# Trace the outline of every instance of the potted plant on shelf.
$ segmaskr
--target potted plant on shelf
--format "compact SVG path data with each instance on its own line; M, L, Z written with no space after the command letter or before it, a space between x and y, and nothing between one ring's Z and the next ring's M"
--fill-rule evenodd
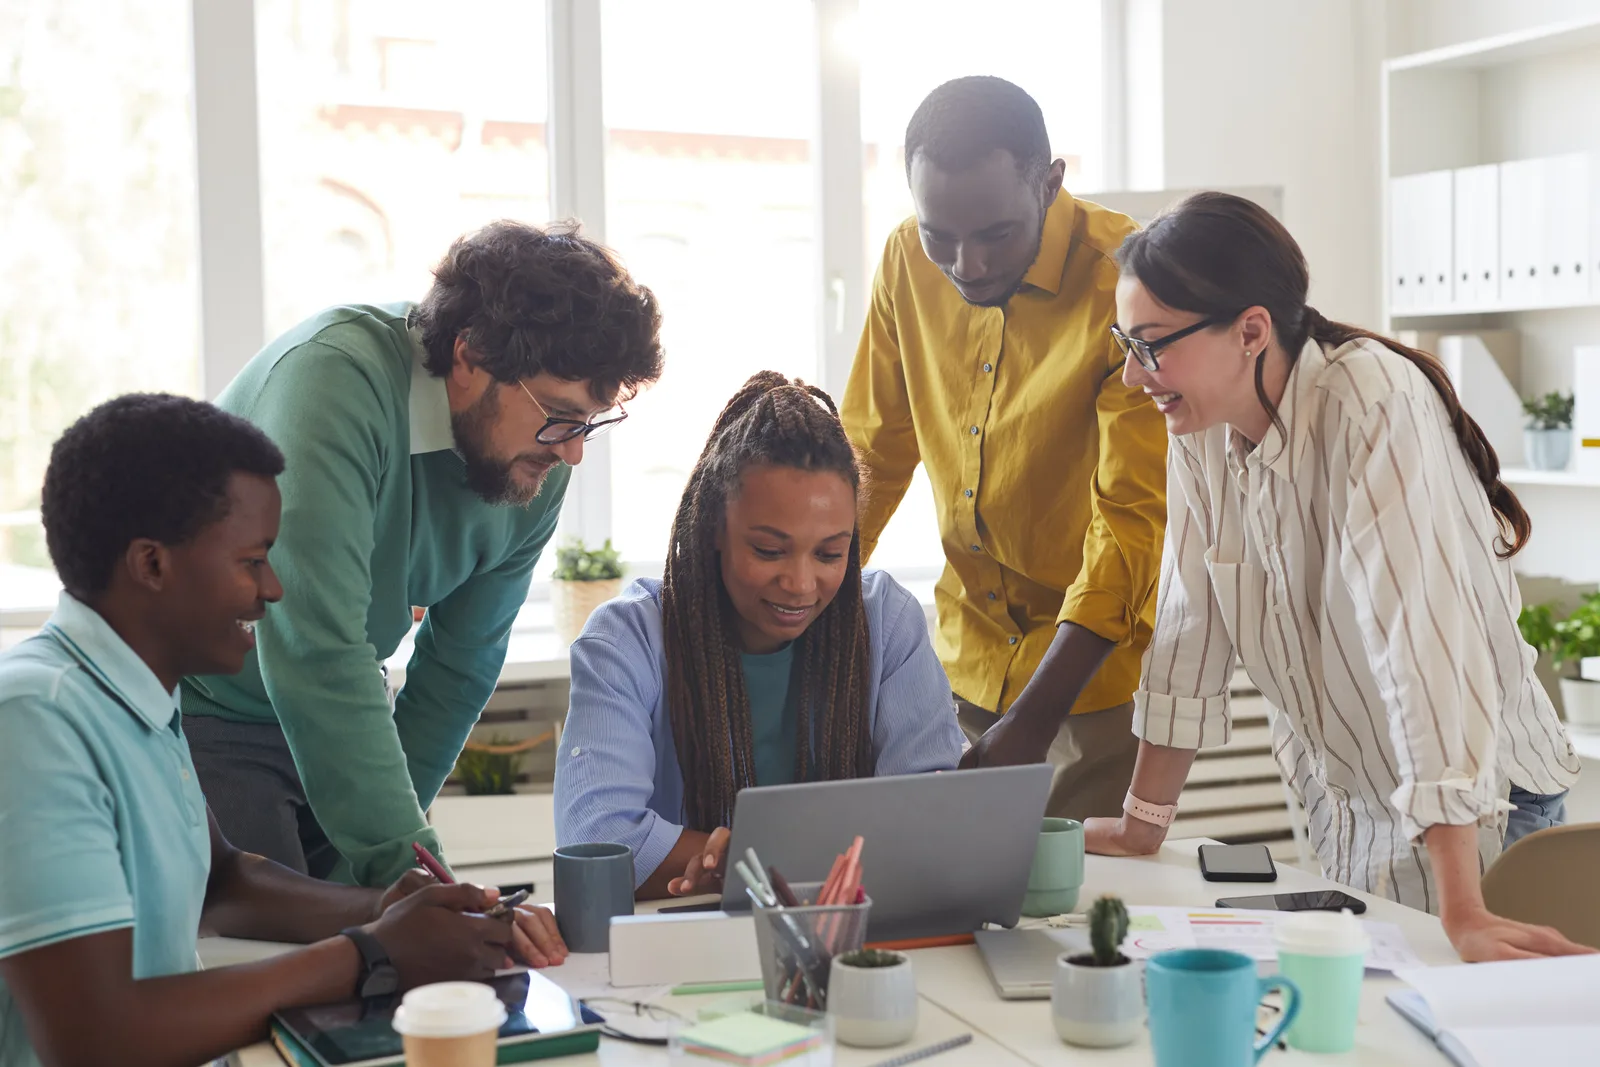
M1557 671L1562 672L1559 680L1564 716L1569 725L1575 729L1600 731L1600 679L1585 678L1579 671L1582 661L1600 657L1600 591L1585 596L1577 608L1564 618L1557 621L1555 604L1541 604L1525 608L1517 620L1524 639L1537 650L1548 652Z
M1133 961L1119 951L1128 929L1128 913L1121 899L1107 893L1096 900L1091 908L1089 922L1092 951L1086 954L1064 955L1059 959L1052 992L1052 1016L1057 1034L1067 1043L1091 1047L1116 1047L1135 1040L1143 1026L1146 1013L1141 974Z
M1525 436L1525 448L1529 465L1535 470L1550 471L1566 470L1570 457L1574 409L1574 393L1554 391L1540 397L1523 399L1522 404L1526 419Z
M552 603L555 632L568 645L581 633L590 615L596 607L620 593L622 573L620 555L608 538L600 549L588 550L580 539L573 539L557 550L557 565L552 578Z
M522 861L539 857L529 854L530 842L539 838L539 828L553 822L553 802L549 792L517 792L517 781L527 752L553 740L556 732L551 730L517 741L498 734L481 741L469 740L458 757L450 784L432 801L427 818L441 840L447 861L453 866Z
M908 1041L915 1032L918 1020L917 991L910 958L903 953L873 949L861 949L833 957L828 984L827 1011L834 1019L836 1037L843 1044L860 1047L884 1047Z

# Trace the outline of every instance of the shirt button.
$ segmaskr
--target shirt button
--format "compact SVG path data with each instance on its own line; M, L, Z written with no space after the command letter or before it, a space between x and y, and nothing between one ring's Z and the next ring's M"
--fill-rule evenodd
M981 551L981 546L977 544L970 545L971 551L976 552Z
M987 595L987 596L990 601L993 601L997 599L997 594L991 590Z
M969 499L973 497L974 493L973 489L966 489L964 492L965 497L969 498Z
M1008 645L1014 645L1018 642L1018 638L1015 636L1009 636L1008 639Z
M189 772L186 768L180 772L180 776L183 781L188 781L191 777Z
M991 363L983 363L983 371L986 373L992 373L993 368Z
M977 435L980 431L978 426L974 425L975 426L971 426L969 432L973 435Z
M581 748L575 745L570 752L571 756L575 757L579 756L581 752Z

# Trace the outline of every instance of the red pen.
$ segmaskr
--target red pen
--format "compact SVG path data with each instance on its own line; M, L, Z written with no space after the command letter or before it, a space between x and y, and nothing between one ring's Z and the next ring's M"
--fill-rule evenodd
M455 884L455 880L449 872L421 843L413 842L412 847L419 863L442 884Z

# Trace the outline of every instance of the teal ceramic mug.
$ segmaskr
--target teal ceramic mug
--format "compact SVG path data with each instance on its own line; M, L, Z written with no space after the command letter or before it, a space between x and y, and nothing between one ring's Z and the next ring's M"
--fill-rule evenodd
M1046 917L1070 912L1077 904L1080 889L1084 880L1084 829L1079 821L1062 818L1044 818L1028 882L1022 909L1023 916Z
M1146 975L1149 1026L1156 1067L1253 1067L1294 1020L1300 1008L1300 993L1294 982L1282 977L1260 979L1254 959L1239 953L1210 949L1184 949L1160 953L1147 960ZM1270 1031L1261 1037L1256 1033L1258 1007L1264 994L1273 989L1282 989L1285 1003Z

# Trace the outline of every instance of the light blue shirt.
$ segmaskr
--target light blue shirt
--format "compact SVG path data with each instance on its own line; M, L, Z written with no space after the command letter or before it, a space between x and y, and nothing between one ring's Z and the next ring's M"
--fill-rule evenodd
M683 783L664 695L665 662L658 580L636 580L622 595L597 609L571 650L571 703L558 754L555 782L557 843L619 842L634 850L636 883L642 884L665 859L683 830ZM915 598L884 572L870 571L863 574L863 599L870 636L870 729L878 776L954 769L960 756L962 740L948 680L930 645L924 611Z
M41 634L0 655L0 959L76 937L133 927L132 978L141 979L195 970L197 934L210 866L210 837L205 804L181 729L175 693L165 691L151 670L98 613L65 593ZM0 979L0 1067L35 1067L38 1062L10 991Z

